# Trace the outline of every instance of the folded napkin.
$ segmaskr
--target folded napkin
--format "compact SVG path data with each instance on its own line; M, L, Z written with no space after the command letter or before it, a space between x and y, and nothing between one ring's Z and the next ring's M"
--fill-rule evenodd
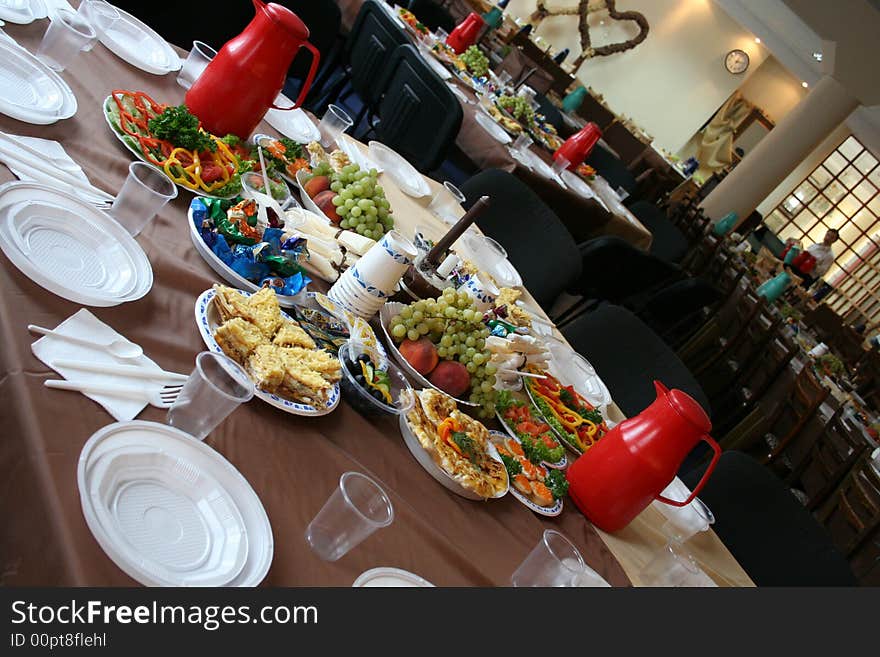
M55 141L32 137L10 134L9 136L42 153L46 161L51 162L53 166L75 177L88 186L93 186L81 168L66 152L62 145ZM40 171L30 169L14 161L5 159L1 154L0 159L20 180L37 182L46 185L58 187L56 179ZM4 147L23 156L34 157L17 146L13 141L3 139ZM103 200L98 197L94 197L86 192L78 193L80 197L90 203Z
M143 355L137 359L121 361L102 349L71 343L53 336L43 336L31 345L32 351L36 357L66 379L79 382L118 385L128 387L142 386L146 389L163 387L162 383L130 378L120 375L87 372L71 368L57 368L52 363L59 360L89 361L94 363L135 365L160 372L163 370L155 362ZM59 333L92 340L109 342L116 339L125 338L85 309L81 309L55 328ZM106 395L84 394L102 406L118 421L133 420L147 405L146 401L118 398ZM69 392L57 391L58 394L70 394Z

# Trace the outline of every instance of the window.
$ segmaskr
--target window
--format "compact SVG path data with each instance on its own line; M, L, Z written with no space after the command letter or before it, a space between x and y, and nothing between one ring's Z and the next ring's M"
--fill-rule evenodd
M880 320L880 189L880 165L876 156L866 149L856 137L850 136L800 183L768 217L765 223L782 239L795 238L807 245L821 241L827 229L836 228L841 238L833 246L836 262L825 275L825 280L835 289L824 301L841 316L852 315L861 316L873 323Z

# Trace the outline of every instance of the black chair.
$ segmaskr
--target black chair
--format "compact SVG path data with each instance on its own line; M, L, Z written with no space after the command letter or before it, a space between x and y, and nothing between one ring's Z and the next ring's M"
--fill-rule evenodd
M536 93L535 99L539 106L537 111L544 116L546 121L553 126L558 134L562 134L565 129L565 123L562 115L559 109L543 94Z
M448 34L455 28L456 22L448 10L431 0L410 0L407 7L416 17L419 21L429 28L433 32L439 27Z
M682 343L703 320L704 314L716 306L722 298L722 293L715 285L698 278L685 278L661 289L647 298L638 310L638 315L673 348Z
M510 260L520 273L527 288L538 303L547 311L560 294L579 280L581 273L581 255L572 237L556 214L528 187L512 174L494 168L481 172L464 183L460 189L465 196L468 209L480 196L487 195L491 198L491 206L482 214L477 223L482 231L500 243L507 252Z
M607 180L613 189L622 187L631 195L638 185L635 177L621 160L598 144L592 150L585 162L594 168L601 176Z
M319 50L321 57L321 66L307 98L314 98L320 95L323 85L335 68L340 56L343 42L339 37L341 22L341 12L335 0L280 0L279 4L283 5L290 9L305 23L309 30L309 41ZM284 88L294 100L302 82L307 76L311 62L307 53L298 53L288 71L288 83Z
M579 316L562 328L562 333L574 349L588 359L607 386L613 398L625 415L632 416L642 411L657 398L653 381L658 380L670 388L681 389L692 397L711 415L710 405L697 381L668 345L631 311L616 305L604 304L594 310Z
M857 582L845 558L835 547L825 529L791 493L787 486L754 459L738 451L725 451L700 495L715 517L714 531L757 586L856 586ZM704 468L700 467L682 477L687 486L694 487L702 476Z
M638 219L654 235L649 253L669 262L680 263L687 253L689 248L688 240L680 230L676 228L663 211L648 201L636 201L629 208Z
M371 128L383 143L397 151L422 172L429 172L437 168L444 160L460 129L463 116L461 104L451 90L430 68L412 45L401 45L394 50L385 67L385 78L376 86L382 89L381 99L377 102L375 114L378 120Z
M379 83L386 77L386 67L394 50L399 46L410 43L407 35L377 0L365 0L357 15L344 47L343 58L344 63L342 75L334 81L324 96L313 108L318 109L338 99L344 87L350 83L352 91L357 93L363 102L363 107L355 119L354 128L356 129L368 111L374 110L381 96L382 89Z

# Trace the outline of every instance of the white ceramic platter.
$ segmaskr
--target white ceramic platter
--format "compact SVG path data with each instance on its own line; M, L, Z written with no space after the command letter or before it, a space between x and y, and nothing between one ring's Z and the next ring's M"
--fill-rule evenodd
M61 77L29 52L12 42L5 39L0 39L0 112L18 120L38 125L47 125L74 115L77 109L77 101L71 89Z
M264 118L269 124L283 135L299 143L309 143L313 141L320 141L320 132L317 127L300 107L292 110L279 110L270 108ZM279 94L276 98L274 104L280 107L292 107L294 103L283 94Z
M389 349L394 359L409 377L418 383L421 388L430 388L442 392L425 377L413 368L400 352L389 332L389 325L392 318L396 316L405 305L398 302L386 302L381 308L379 312L379 317L385 339ZM479 406L464 399L454 398L457 403L467 406Z
M352 585L353 588L387 587L405 588L414 587L434 587L434 585L416 574L401 569L390 567L377 567L364 572L356 579Z
M78 462L77 477L82 510L90 530L109 557L127 574L146 586L256 586L267 574L274 551L271 526L260 499L237 469L206 444L168 425L139 421L113 423L97 431L84 446Z
M426 63L438 76L441 80L446 81L452 79L452 73L424 48L420 47L419 52Z
M196 250L213 270L226 282L236 287L249 292L256 292L260 289L259 285L248 280L241 276L222 261L205 243L193 219L193 211L191 205L187 214L190 230L190 237ZM299 294L292 296L278 294L278 303L284 307L293 307L302 299L303 291Z
M435 462L431 456L422 446L418 439L409 427L406 414L401 414L399 422L402 435L405 443L419 464L439 483L452 492L467 499L483 501L486 499L458 483L439 466ZM503 463L494 446L490 441L487 446L489 454L496 461ZM498 499L507 494L509 486L501 493L490 499Z
M137 18L117 7L121 18L100 35L100 41L112 52L125 61L138 68L152 74L163 75L181 69L182 61L173 48L157 33Z
M109 108L113 97L107 96L102 105L102 112L107 123L115 137L138 159L159 171L164 175L168 176L163 170L148 160L137 147L133 146L131 142L132 138L120 131L114 123ZM238 193L225 196L222 197L210 194L202 190L194 188L175 182L178 188L200 196L205 196L227 200L237 197Z
M403 157L385 145L377 141L370 141L368 145L370 158L386 171L403 192L412 197L419 198L430 195L431 189L423 176Z
M568 188L572 189L575 193L584 198L589 199L593 199L599 203L607 212L609 210L600 197L597 196L587 182L571 171L564 170L561 175Z
M138 299L149 293L153 282L153 274L149 260L139 245L122 226L109 215L77 197L40 183L17 181L0 186L0 248L19 269L36 283L60 297L86 305L104 307Z
M351 162L358 165L361 170L368 171L375 168L378 173L383 173L383 168L380 164L369 157L362 152L358 143L351 137L345 134L341 134L336 142L339 149L346 154Z
M493 119L486 113L477 112L474 116L477 123L496 140L502 144L507 144L511 143L512 139L510 135Z
M510 482L509 491L517 500L532 511L540 515L552 517L560 515L563 509L564 503L563 499L557 499L552 507L544 507L539 505L523 494L518 490L513 482ZM491 439L493 443L508 440L512 440L518 443L520 442L517 436L509 436L496 431L490 431Z
M268 404L293 415L308 416L322 416L330 413L338 406L340 399L340 387L338 383L333 386L327 405L321 408L299 402L292 401L256 388L255 396ZM204 291L197 299L195 306L195 318L201 336L209 350L219 353L224 353L213 337L213 332L220 324L219 318L213 302L215 294L214 289ZM250 296L250 292L239 290L244 296ZM282 316L293 321L291 317L282 311Z
M515 439L520 442L518 437L515 432L513 427L509 423L501 414L500 412L496 411L496 416L499 422L510 437ZM543 465L550 468L557 469L563 469L567 467L568 463L567 455L563 454L562 458L558 461L554 463L543 462ZM530 399L526 398L527 399L519 399L519 401L523 401L531 406L534 414L540 418L540 414L536 411L531 403ZM557 439L558 443L564 446L564 442Z

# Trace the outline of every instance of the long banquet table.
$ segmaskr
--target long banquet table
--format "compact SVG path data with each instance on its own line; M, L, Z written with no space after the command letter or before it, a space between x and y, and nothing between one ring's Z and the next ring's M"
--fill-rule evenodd
M559 518L539 518L511 497L480 504L455 496L431 479L411 457L393 420L367 421L344 402L329 416L311 419L293 416L255 400L234 412L206 441L230 461L252 485L267 510L274 536L275 555L265 586L349 585L365 569L383 565L405 568L443 586L503 586L546 528L557 528L578 546L587 562L612 585L638 584L638 572L664 540L659 532L663 517L650 507L625 530L613 536L598 532L570 503ZM5 257L0 258L0 424L3 428L0 444L0 513L5 521L0 541L0 585L133 585L133 581L114 565L93 539L81 512L76 479L77 458L86 439L113 420L102 408L81 394L46 390L42 381L57 376L30 353L29 323L53 327L80 309L77 305L48 293L19 272ZM137 238L152 263L155 279L151 292L141 300L121 306L89 309L99 318L135 342L165 370L190 372L195 355L204 348L194 323L194 300L218 278L189 243L186 210L192 195L182 191ZM101 101L114 89L143 90L162 103L182 103L183 91L171 74L161 77L138 71L98 44L62 74L77 96L79 110L73 118L48 126L33 126L0 115L0 131L59 140L97 186L116 193L124 179L131 156L111 133L102 116ZM324 562L312 553L302 536L306 526L346 470L362 471L380 479L393 501L396 519L336 563ZM710 530L687 544L706 572L720 585L748 585L752 582ZM439 225L420 203L402 194L390 181L383 181L400 230L410 234L416 225ZM45 20L26 26L6 25L6 32L33 53L47 25ZM149 406L137 419L163 422L165 413ZM5 167L0 168L0 184L15 179ZM258 129L274 134L264 122Z

